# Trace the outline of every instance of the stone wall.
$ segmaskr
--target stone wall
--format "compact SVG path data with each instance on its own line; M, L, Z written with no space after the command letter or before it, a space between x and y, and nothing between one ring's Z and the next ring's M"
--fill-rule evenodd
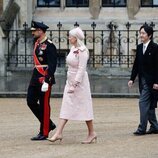
M3 9L4 11L7 6L10 0L3 0Z
M5 10L9 2L13 2L11 3L15 2L19 5L17 6L20 6L20 10L18 16L17 23L16 27L15 25L16 29L18 28L22 28L24 23L26 22L29 26L31 25L31 21L32 19L33 13L35 6L35 0L0 0L3 1L3 10Z
M3 0L0 0L0 16L2 14L3 8Z
M30 27L32 18L33 10L33 0L15 0L18 5L20 6L19 19L19 27L22 28L24 23L26 22Z

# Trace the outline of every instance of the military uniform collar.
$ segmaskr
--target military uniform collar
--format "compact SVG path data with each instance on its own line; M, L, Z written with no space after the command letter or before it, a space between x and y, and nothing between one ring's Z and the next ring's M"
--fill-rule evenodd
M47 36L45 36L39 43L41 44L42 43L47 40Z

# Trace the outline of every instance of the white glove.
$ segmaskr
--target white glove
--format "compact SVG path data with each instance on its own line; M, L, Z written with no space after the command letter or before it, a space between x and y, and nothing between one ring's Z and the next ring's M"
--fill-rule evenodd
M48 83L45 82L42 84L41 91L44 92L48 91L48 87L49 87Z

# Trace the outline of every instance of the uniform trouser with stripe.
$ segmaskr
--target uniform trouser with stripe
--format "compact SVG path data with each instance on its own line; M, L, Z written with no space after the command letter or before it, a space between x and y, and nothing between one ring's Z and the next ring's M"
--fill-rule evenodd
M148 120L151 125L150 128L154 130L158 130L158 126L155 110L155 108L151 108L152 104L153 104L153 100L152 96L151 91L144 78L142 76L140 83L141 81L140 86L140 93L141 91L140 96L139 102L140 118L140 123L138 127L138 130L141 132L145 132L147 128L147 126Z
M45 136L48 136L49 132L54 124L51 120L50 117L50 98L51 90L51 86L49 86L49 90L45 92L41 92L41 86L37 86L29 85L27 96L27 104L33 113L37 118L40 122L40 133Z

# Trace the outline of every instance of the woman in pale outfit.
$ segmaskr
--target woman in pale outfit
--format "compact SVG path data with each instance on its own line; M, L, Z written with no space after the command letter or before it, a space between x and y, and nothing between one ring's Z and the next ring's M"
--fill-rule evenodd
M54 142L58 140L62 141L62 135L63 129L68 120L80 120L85 121L88 128L88 134L87 138L81 143L85 144L89 144L93 142L93 141L97 139L97 136L93 128L93 113L92 100L91 96L89 80L88 75L86 69L87 65L87 61L89 57L89 52L83 42L84 38L84 34L82 30L78 27L73 29L69 32L69 40L72 45L70 52L67 57L66 60L68 66L67 79L63 97L58 126L56 131L54 135L50 138L48 138L49 141Z

